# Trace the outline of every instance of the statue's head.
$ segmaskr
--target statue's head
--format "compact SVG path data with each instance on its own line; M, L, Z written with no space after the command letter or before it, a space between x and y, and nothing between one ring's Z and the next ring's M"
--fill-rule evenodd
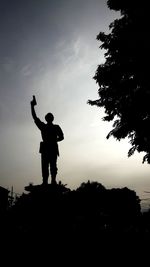
M54 119L54 117L52 113L47 113L45 116L45 121L46 119L47 123L52 123Z

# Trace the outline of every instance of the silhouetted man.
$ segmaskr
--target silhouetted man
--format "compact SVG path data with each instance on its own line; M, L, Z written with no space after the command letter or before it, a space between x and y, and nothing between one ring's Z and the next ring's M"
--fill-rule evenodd
M53 124L54 117L52 113L48 113L45 117L45 119L47 123L42 122L36 115L35 111L34 106L37 105L36 101L35 96L33 96L33 100L31 102L31 110L32 116L36 125L40 129L43 142L40 143L40 147L39 151L41 154L41 166L42 170L43 184L48 184L49 170L49 165L50 167L51 179L51 183L55 184L56 182L57 168L57 158L59 155L59 151L58 144L57 142L61 141L65 138L64 137L62 130L59 125L57 125Z

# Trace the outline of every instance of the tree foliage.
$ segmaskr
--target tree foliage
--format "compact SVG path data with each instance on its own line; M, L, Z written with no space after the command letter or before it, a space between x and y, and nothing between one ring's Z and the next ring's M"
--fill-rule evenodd
M107 4L109 8L120 12L121 15L119 19L114 20L109 26L110 30L108 34L101 32L97 35L97 40L101 42L100 48L105 50L105 63L98 66L94 78L99 87L98 92L99 98L96 100L89 100L88 103L100 107L104 107L106 116L102 120L109 121L113 121L113 128L106 137L108 138L112 136L119 140L128 136L131 144L131 148L128 153L130 157L135 151L142 152L146 152L143 161L150 163L150 89L149 68L148 66L150 58L150 42L148 37L149 27L148 2L144 1L140 2L133 0L132 1L128 0L108 0Z

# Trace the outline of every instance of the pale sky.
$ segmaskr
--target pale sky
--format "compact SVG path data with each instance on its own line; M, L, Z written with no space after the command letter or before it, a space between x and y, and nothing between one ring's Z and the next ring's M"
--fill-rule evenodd
M38 105L36 106L37 116L43 120L46 113L52 112L55 118L54 123L59 124L64 133L65 139L59 144L60 154L58 161L58 170L57 181L61 181L72 189L77 187L88 180L101 182L106 188L126 186L136 191L142 199L150 196L143 191L150 191L150 165L142 163L143 154L136 153L130 159L126 156L130 147L128 140L116 141L113 137L107 140L106 136L111 129L112 123L103 122L104 110L87 105L88 99L98 99L98 86L93 78L98 65L104 62L104 52L99 48L100 44L95 38L100 31L108 32L110 23L120 14L108 9L106 0L59 0L55 1L49 0L0 0L0 124L0 185L9 189L13 186L15 192L22 193L25 186L31 183L38 184L42 182L40 161L39 146L41 139L40 131L36 127L31 116L30 107L30 102L32 95L36 95Z

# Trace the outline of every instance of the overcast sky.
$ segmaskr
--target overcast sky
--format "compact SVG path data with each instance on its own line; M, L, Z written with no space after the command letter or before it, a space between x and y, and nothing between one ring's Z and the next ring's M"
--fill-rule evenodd
M104 62L104 52L99 48L100 44L95 38L100 31L108 32L110 23L120 14L108 9L106 0L59 0L55 1L49 0L0 0L0 126L0 185L9 188L14 187L14 191L20 193L24 191L24 187L31 182L38 184L42 183L40 164L39 144L41 136L32 119L30 109L30 102L32 95L36 95L38 104L36 108L37 114L43 121L46 112L52 112L55 117L55 123L60 125L64 133L65 138L63 142L59 143L60 155L58 162L58 173L57 180L60 180L71 188L75 188L87 180L93 180L102 183L106 188L126 186L137 191L138 195L145 197L144 190L150 190L150 165L142 164L143 154L135 154L132 158L127 158L127 152L130 147L128 140L116 141L112 137L107 141L106 136L111 129L111 123L103 122L104 110L87 105L87 99L96 99L98 87L93 78L98 65Z

